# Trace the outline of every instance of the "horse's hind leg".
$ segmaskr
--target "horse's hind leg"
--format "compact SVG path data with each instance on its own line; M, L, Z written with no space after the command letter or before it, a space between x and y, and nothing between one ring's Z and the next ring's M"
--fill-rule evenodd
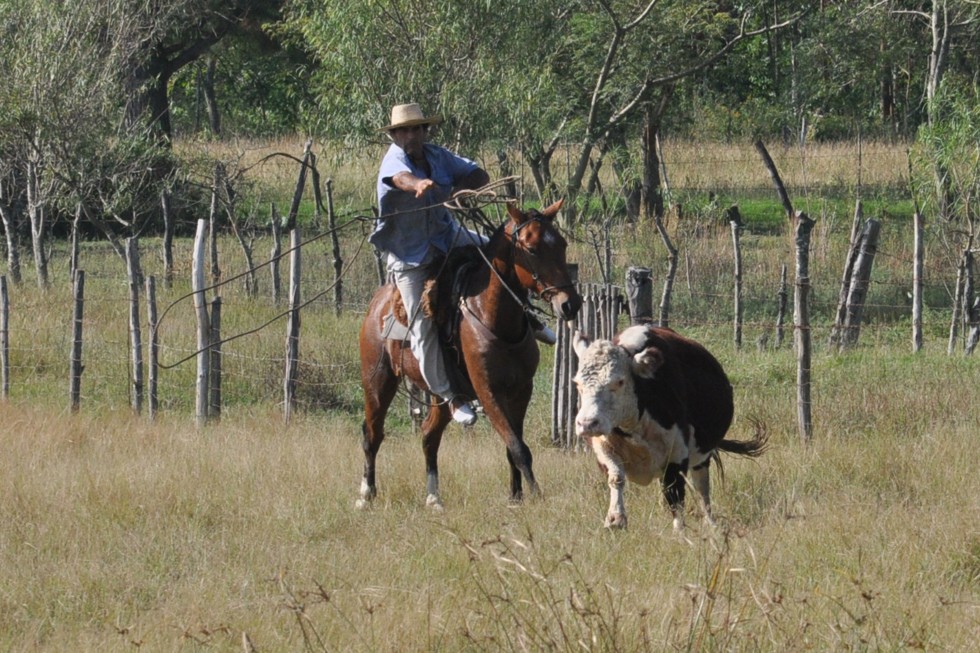
M365 456L364 472L360 488L360 497L356 503L357 508L366 508L377 495L376 480L376 457L385 436L384 423L387 411L395 395L398 385L398 378L388 370L379 370L371 378L371 383L364 382L365 410L365 419L362 425L362 446Z

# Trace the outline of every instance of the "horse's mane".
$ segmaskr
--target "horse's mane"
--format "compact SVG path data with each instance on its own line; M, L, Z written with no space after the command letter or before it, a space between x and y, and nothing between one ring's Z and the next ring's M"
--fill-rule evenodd
M484 251L488 253L495 252L500 240L505 237L505 228L509 220L506 220L496 228L489 238L488 242L485 246Z

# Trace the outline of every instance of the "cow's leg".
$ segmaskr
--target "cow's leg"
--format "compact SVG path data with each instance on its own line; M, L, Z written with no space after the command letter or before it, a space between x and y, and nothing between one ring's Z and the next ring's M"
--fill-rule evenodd
M597 459L599 466L607 476L607 480L610 490L610 501L604 523L605 528L627 528L627 520L624 499L624 493L626 481L626 475L622 463L606 445L608 444L604 437L591 437L589 440Z
M704 519L710 526L716 525L711 512L710 495L710 481L709 472L711 459L709 455L703 462L692 467L691 472L691 477L692 483L699 496L704 514Z
M443 510L443 505L439 491L438 464L438 452L444 431L451 418L450 405L435 396L428 414L422 425L422 445L426 466L426 505L436 510Z
M673 516L673 527L676 532L684 529L684 505L686 485L686 477L688 466L688 458L679 463L671 462L667 464L662 480L664 496Z

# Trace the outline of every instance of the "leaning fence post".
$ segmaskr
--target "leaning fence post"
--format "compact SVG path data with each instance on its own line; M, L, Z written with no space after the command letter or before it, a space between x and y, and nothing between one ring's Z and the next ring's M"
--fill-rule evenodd
M870 282L872 267L876 253L881 224L877 220L869 219L866 223L860 241L859 252L855 261L847 298L847 307L840 340L841 350L850 347L857 343L860 333L860 328L863 310Z
M847 313L847 300L852 281L854 267L859 251L861 223L863 219L862 203L859 199L856 203L850 238L848 253L841 279L838 302L834 324L831 330L830 339L830 345L835 346L840 344Z
M284 419L288 423L290 419L295 402L295 393L298 374L300 319L299 307L300 303L301 256L300 228L294 226L290 232L290 272L289 295L289 309L287 327L286 356L284 383Z
M9 304L7 277L3 274L0 278L0 399L6 401L9 397Z
M192 263L192 285L194 306L197 319L197 355L196 398L195 404L197 425L201 427L206 424L208 416L209 392L209 319L205 291L206 248L209 228L207 219L198 219Z
M158 407L158 382L159 360L159 339L157 331L158 320L155 277L151 275L145 279L145 288L147 304L147 318L150 337L148 348L148 415L151 421L155 419Z
M811 395L811 362L812 356L809 314L809 257L810 235L815 222L802 212L796 212L796 288L794 306L795 340L797 355L797 395L798 421L801 437L808 443L812 438Z
M337 232L336 219L333 202L332 179L327 179L326 185L328 223L331 235L332 250L334 274L334 290L335 312L337 316L341 315L343 303L343 281L342 277L343 269L343 258L342 260L339 236Z
M73 413L79 411L80 399L81 376L84 369L82 361L84 293L84 282L85 274L83 270L77 269L75 273L73 284L73 296L72 341L70 359L70 376L69 389L70 409Z

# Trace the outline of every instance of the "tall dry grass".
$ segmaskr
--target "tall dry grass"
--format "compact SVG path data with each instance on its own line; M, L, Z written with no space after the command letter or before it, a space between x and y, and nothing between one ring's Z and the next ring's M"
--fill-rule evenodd
M972 446L980 419L972 366L933 352L913 361L884 353L819 363L814 442L806 447L796 438L788 390L792 364L774 353L737 354L718 345L736 385L739 418L733 431L744 438L749 414L764 419L772 431L773 448L758 461L727 459L725 481L713 484L718 530L701 527L693 517L685 538L672 535L667 511L654 488L629 487L630 531L610 534L600 527L608 490L591 457L550 449L540 401L528 428L544 496L513 508L506 501L507 472L502 445L484 421L467 433L452 427L444 443L441 470L447 511L435 514L424 507L424 469L418 442L404 425L394 427L381 452L379 502L365 513L353 509L362 461L355 415L305 416L286 428L272 409L244 410L203 432L176 415L152 424L117 413L73 416L23 405L3 405L0 524L0 648L13 651L241 650L243 632L258 651L597 650L972 650L980 616L980 488Z

